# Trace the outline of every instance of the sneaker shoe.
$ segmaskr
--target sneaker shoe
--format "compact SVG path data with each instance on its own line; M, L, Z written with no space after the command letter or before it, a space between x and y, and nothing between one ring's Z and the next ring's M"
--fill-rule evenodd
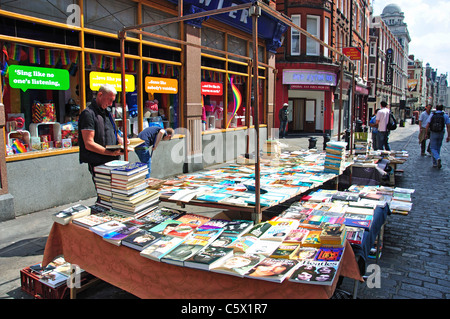
M437 168L440 169L441 169L442 165L441 163L441 159L438 159L437 162Z

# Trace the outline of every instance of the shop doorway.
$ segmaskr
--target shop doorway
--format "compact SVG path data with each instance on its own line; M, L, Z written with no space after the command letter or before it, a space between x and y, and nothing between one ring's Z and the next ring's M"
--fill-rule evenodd
M316 100L304 99L291 99L289 104L292 109L289 113L291 117L289 120L289 132L309 132L307 133L315 132L315 128L316 124L315 122L316 106Z

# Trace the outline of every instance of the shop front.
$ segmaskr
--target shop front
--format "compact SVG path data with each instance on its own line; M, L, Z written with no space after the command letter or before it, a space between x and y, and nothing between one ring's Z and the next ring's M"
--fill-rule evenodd
M2 5L0 17L1 70L2 98L0 102L4 104L5 124L2 128L5 138L5 170L2 175L7 177L8 191L14 199L14 212L15 216L95 196L95 189L86 164L80 164L78 158L78 115L95 97L99 86L105 82L115 86L118 93L112 108L117 129L126 127L127 137L134 138L147 126L173 127L177 134L175 138L161 146L161 151L154 155L152 176L160 178L228 160L229 153L236 156L254 146L254 120L251 61L254 54L259 59L259 123L262 129L262 140L266 139L273 115L275 52L286 26L267 16L259 43L258 52L253 52L251 30L245 20L230 21L212 18L204 21L189 21L145 28L146 34L127 34L125 42L125 64L121 65L120 43L117 32L124 26L120 21L130 25L178 17L178 9L174 1L145 1L111 0L107 9L94 0L82 0L75 6L78 10L70 11L72 1L61 1L59 10L50 10L50 4L38 5L34 3L25 11L8 4ZM121 70L125 70L125 87L121 83ZM137 161L137 156L131 151L129 161ZM78 12L79 16L72 24L72 16ZM192 141L188 146L185 140L188 135ZM221 2L224 8L233 4ZM125 99L122 98L121 89L125 89ZM206 148L208 156L202 156ZM203 10L209 10L205 3Z
M333 129L334 124L333 121L335 110L333 110L334 92L337 82L336 70L332 68L324 68L320 69L317 67L293 69L291 65L283 65L281 62L277 67L282 77L278 81L277 90L277 95L281 105L277 105L277 115L283 103L289 103L288 128L288 133L310 133L323 132L330 133ZM278 117L275 125L280 126Z

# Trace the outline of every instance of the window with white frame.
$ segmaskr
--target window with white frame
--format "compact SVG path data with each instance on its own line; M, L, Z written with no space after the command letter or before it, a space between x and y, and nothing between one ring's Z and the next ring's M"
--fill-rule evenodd
M370 51L369 53L371 57L375 57L376 55L376 41L372 41L374 42L370 42Z
M375 78L375 70L376 64L374 63L370 63L369 66L369 78Z
M295 29L296 28L291 28L291 55L300 55L300 34L299 30ZM292 15L291 17L292 23L300 27L301 17L300 15Z
M317 16L308 15L307 18L307 32L316 37L320 39L320 18L321 17ZM320 47L319 43L315 40L308 37L307 38L307 43L306 54L309 55L316 55L316 56L320 54Z

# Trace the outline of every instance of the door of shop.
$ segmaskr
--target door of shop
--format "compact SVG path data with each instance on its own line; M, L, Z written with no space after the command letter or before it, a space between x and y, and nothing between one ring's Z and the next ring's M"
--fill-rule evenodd
M316 100L308 100L308 98L305 102L305 116L304 127L304 131L310 133L315 132L316 121L315 117L316 113Z
M293 99L292 102L293 110L292 108L290 123L290 131L297 132L303 131L304 127L304 116L305 100L303 99Z

